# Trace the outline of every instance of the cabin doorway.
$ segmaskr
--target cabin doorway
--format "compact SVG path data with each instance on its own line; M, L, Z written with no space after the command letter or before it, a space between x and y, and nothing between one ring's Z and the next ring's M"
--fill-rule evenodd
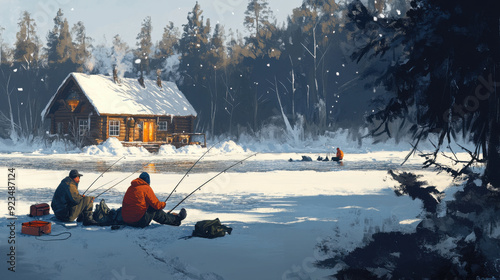
M155 132L155 126L154 122L150 121L144 121L143 124L143 142L151 142L155 141L155 136L154 138Z

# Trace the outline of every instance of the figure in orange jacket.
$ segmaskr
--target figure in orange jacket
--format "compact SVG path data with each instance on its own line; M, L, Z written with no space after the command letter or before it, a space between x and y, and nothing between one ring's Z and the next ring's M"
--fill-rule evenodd
M179 226L182 220L186 218L186 211L183 207L179 213L179 214L163 212L166 202L160 202L150 186L150 175L146 172L142 172L139 177L131 182L131 186L127 190L122 203L122 215L124 222L128 225L136 227L146 227L153 220L161 224L166 224L175 226Z
M336 157L332 157L331 160L334 161L341 161L343 159L344 155L343 151L341 150L339 149L341 148L337 148L337 150Z

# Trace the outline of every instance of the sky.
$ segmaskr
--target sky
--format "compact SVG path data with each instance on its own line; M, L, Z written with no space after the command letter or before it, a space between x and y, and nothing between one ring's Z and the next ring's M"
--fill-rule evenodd
M87 35L94 39L94 44L111 43L113 37L117 34L131 46L135 46L136 37L140 30L141 24L147 16L151 16L153 28L152 37L154 43L160 40L165 26L171 21L182 31L182 24L187 23L187 16L197 1L203 11L205 19L209 18L213 27L218 22L224 25L227 32L230 28L244 32L243 18L249 0L140 0L30 0L0 0L0 26L5 29L2 35L3 41L11 46L14 42L20 16L24 10L30 12L38 27L37 34L44 44L48 31L54 27L53 19L59 8L61 8L71 27L79 21L83 22L87 30ZM269 6L273 11L278 23L286 22L287 16L291 14L292 10L301 4L303 0L269 0Z

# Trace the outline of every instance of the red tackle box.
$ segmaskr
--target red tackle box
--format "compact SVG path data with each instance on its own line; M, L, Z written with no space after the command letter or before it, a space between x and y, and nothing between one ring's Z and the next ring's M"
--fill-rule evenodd
M30 216L32 217L39 216L48 215L50 210L50 206L46 203L40 203L42 204L38 204L32 205L30 207Z
M40 236L44 234L50 234L51 232L51 224L50 222L42 221L30 221L32 222L28 222L22 223L22 227L21 232L28 235Z

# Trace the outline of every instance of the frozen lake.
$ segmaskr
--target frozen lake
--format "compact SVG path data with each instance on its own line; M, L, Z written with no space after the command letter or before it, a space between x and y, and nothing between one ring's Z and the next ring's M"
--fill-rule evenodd
M341 163L329 161L316 161L317 155L308 154L314 161L300 161L302 154L277 154L273 160L268 154L258 154L244 162L233 167L230 172L249 172L290 171L302 171L306 170L324 172L347 170L357 171L370 170L387 170L391 169L410 170L419 170L422 166L420 162L411 162L401 165L402 159L380 158L367 156L363 157L358 155L355 159L346 159ZM0 154L0 165L25 169L67 170L76 169L82 172L103 172L119 159L119 157L87 157L76 154L72 156L61 157L24 155L12 155ZM110 169L110 171L123 172L132 172L140 169L145 165L144 170L153 173L184 173L194 164L200 155L178 156L167 158L160 156L122 159ZM248 155L240 155L225 159L220 157L215 159L207 157L198 162L190 173L220 172ZM294 162L289 162L290 157Z

